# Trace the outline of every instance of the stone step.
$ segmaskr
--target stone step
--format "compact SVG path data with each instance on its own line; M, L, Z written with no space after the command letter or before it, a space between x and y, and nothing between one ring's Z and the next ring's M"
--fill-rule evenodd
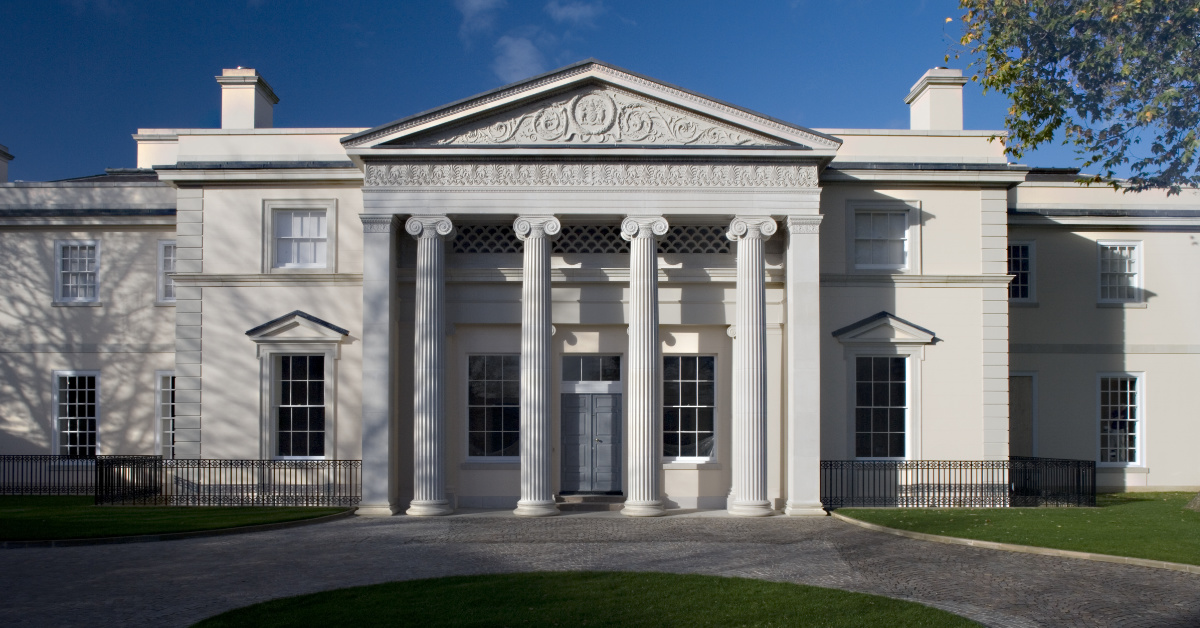
M568 512L599 511L620 511L626 498L622 495L557 495L556 500L559 510Z

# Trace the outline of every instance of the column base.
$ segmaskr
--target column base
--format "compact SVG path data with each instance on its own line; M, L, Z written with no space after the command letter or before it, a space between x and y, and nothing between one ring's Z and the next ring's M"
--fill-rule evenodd
M784 514L790 516L828 516L828 512L825 511L820 503L794 502L788 502L784 510Z
M621 511L622 515L634 517L648 517L661 516L666 513L661 501L637 502L632 502L626 501Z
M369 504L371 505L359 505L355 512L355 516L374 517L387 517L397 515L399 510L389 505Z
M417 501L415 499L405 513L410 516L439 516L452 514L454 510L447 500Z
M537 517L555 516L561 514L554 502L538 501L530 501L518 500L517 508L513 511L516 516Z
M728 513L733 516L752 517L757 517L770 516L776 514L774 510L770 507L770 503L766 501L756 502L734 502L729 505L728 509Z

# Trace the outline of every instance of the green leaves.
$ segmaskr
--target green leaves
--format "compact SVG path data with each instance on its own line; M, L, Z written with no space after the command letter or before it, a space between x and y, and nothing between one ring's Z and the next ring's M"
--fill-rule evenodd
M1008 96L1012 104L1004 122L1010 133L1005 150L1014 157L1052 140L1059 130L1089 164L1099 166L1103 172L1094 180L1113 179L1116 168L1127 164L1133 174L1123 186L1131 190L1163 187L1176 194L1182 186L1199 186L1197 129L1200 125L1200 0L962 0L964 30L960 42L968 51L985 91L992 88Z

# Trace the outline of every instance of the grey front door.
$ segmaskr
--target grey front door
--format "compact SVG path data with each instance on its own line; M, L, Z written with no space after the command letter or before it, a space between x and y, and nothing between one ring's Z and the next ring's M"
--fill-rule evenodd
M563 463L561 491L565 493L596 493L617 494L621 493L621 407L621 395L612 393L598 394L571 394L562 394L561 412L562 416Z

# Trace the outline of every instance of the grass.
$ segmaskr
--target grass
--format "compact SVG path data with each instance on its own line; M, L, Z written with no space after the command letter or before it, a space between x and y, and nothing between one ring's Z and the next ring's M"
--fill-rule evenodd
M161 507L139 506L94 506L92 497L56 496L0 496L0 541L53 540L189 532L300 520L343 512L345 508L274 507Z
M1200 565L1200 513L1183 508L1195 493L1122 493L1097 495L1097 508L926 509L838 509L838 513L860 520L893 528L938 535Z
M455 577L390 583L343 589L270 601L223 613L194 625L198 628L349 625L354 626L727 626L979 626L965 618L918 604L878 596L800 585L736 578L656 573L601 572L558 572Z

